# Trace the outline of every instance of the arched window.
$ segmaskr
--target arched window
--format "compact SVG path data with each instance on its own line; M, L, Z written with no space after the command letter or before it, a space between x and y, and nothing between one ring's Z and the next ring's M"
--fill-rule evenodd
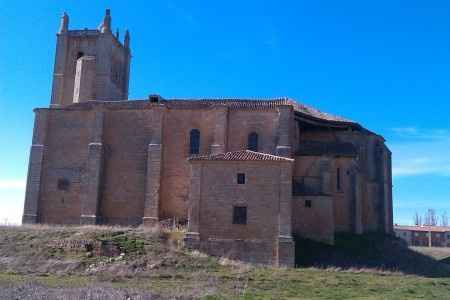
M200 142L200 131L197 129L192 129L190 132L190 154L199 154Z
M253 151L257 152L258 150L258 134L254 132L253 132L248 135L248 144L247 149Z

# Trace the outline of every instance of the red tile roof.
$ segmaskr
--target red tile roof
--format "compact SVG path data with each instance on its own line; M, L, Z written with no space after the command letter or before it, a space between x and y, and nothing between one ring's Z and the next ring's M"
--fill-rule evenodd
M436 226L411 226L395 225L394 230L413 231L428 232L430 231L433 232L450 232L450 227Z
M284 105L292 106L295 111L315 118L330 121L350 123L356 123L348 119L347 119L320 111L314 108L300 103L290 98L284 97L280 98L258 99L227 98L208 98L186 99L164 99L160 102L165 104L170 108L182 108L207 107L217 105L223 105L228 107L231 109L250 109L254 110L261 109L272 109Z
M89 109L93 106L103 106L112 109L144 109L162 105L174 109L184 109L207 108L218 106L224 106L233 109L262 110L275 109L280 106L292 106L295 112L305 117L330 122L360 126L354 121L320 111L310 106L301 104L290 98L284 97L279 98L258 99L242 98L194 98L190 99L184 98L178 98L168 99L160 98L160 102L151 102L147 100L134 100L112 101L89 101L71 104L60 108L70 110Z
M200 160L229 161L293 161L293 159L278 156L264 153L247 150L242 150L240 151L235 151L212 155L195 155L190 157L189 160L193 160L196 161Z

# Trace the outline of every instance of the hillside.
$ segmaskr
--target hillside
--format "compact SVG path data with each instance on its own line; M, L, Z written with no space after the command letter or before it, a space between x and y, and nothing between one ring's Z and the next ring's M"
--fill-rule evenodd
M337 247L328 247L308 241L299 241L298 263L303 266L295 269L281 269L251 266L223 259L213 258L200 253L187 251L182 248L183 231L178 230L108 227L70 227L27 226L23 227L0 227L0 299L49 299L78 299L353 299L448 299L450 294L450 266L403 247L399 241L370 236L359 238L345 236L338 239ZM379 251L388 251L386 256Z

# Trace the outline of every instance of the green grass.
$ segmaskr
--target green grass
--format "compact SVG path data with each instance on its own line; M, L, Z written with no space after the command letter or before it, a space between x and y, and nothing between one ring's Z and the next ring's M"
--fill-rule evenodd
M179 295L185 293L189 294L189 290L211 290L211 295L205 295L203 299L448 299L450 292L450 279L446 278L438 279L423 278L415 276L387 275L318 270L314 269L289 269L255 268L247 273L237 275L231 270L216 273L194 274L187 273L183 274L142 278L122 278L111 281L112 286L118 288L134 288L151 291L165 295ZM12 283L35 282L50 287L84 287L105 282L97 277L76 276L32 275L4 274L0 273L0 286L6 282Z
M332 254L328 265L322 268L304 267L293 269L251 266L241 263L218 259L180 248L181 232L172 233L165 231L123 228L73 228L5 228L0 227L0 288L10 286L20 286L30 283L35 283L51 289L68 288L84 288L97 287L106 285L115 289L131 289L171 297L182 297L213 300L220 299L450 299L450 277L435 275L428 276L410 271L407 275L375 265L385 260L384 255L375 248L383 249L389 245L380 246L372 235L361 238L340 237L337 247L322 249L322 254ZM47 242L59 238L63 239L88 238L115 242L125 254L125 259L117 261L106 257L87 257L82 253L72 253L57 251L46 246ZM440 264L430 257L408 252L408 263L412 259L420 265L430 262ZM346 269L341 266L333 265L333 261L341 257L346 264L351 256L355 261L366 262ZM315 244L310 254L303 252L312 263L313 257L312 252L317 252L321 245ZM400 248L387 254L396 253L404 248Z

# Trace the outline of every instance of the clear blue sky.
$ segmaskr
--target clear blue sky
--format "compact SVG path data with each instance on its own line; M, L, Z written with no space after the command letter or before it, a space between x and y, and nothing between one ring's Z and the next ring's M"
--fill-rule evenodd
M45 107L49 104L55 45L55 35L63 10L70 14L70 28L96 28L106 8L112 8L113 28L130 29L133 58L131 69L130 98L144 98L150 93L157 93L165 97L192 97L225 96L260 97L289 96L320 109L350 118L385 136L393 154L395 223L411 223L415 211L422 213L427 208L450 212L450 1L414 0L394 1L199 1L10 1L0 0L0 221L7 217L14 222L20 220L32 128L34 107Z

